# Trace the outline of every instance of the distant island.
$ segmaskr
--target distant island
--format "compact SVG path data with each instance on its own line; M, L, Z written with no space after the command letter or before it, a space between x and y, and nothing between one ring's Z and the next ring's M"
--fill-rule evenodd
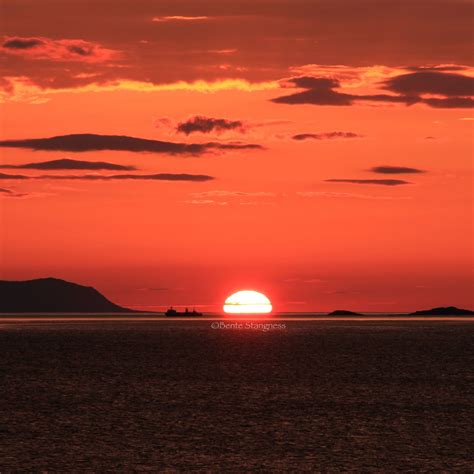
M116 305L92 287L84 286L55 278L43 278L25 281L10 281L0 280L0 313L136 313L140 312Z
M410 315L417 316L455 316L474 315L474 311L465 309L461 309L453 306L447 307L440 307L424 310L417 311L410 313Z
M362 316L362 314L360 313L355 312L346 310L336 310L329 313L328 312L328 316Z

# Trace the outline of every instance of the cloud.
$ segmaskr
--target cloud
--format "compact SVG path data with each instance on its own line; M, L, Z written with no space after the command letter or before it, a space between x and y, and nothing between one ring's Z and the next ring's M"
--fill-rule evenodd
M210 199L192 199L194 200L190 200L182 201L187 204L198 205L217 205L221 206L228 205L228 202L224 201L218 201Z
M450 109L455 108L470 108L474 107L474 99L467 97L454 97L450 98L446 98L442 99L436 98L429 98L423 99L423 103L424 103L434 108L446 108Z
M45 77L41 76L30 77L29 72L23 75L7 75L0 79L0 102L12 102L43 103L55 95L73 91L77 93L128 91L149 93L150 92L165 92L186 91L200 93L214 93L225 91L256 92L276 89L280 87L277 81L266 81L254 82L237 78L219 79L211 81L203 80L188 81L180 80L172 82L158 82L119 78L114 78L112 68L107 76L102 71L97 74L85 75L79 73L73 76L61 73L55 68L52 76ZM119 71L123 74L123 70Z
M182 174L162 173L149 175L131 174L109 175L97 175L93 174L87 175L41 175L37 176L15 175L0 173L0 180L74 180L97 181L128 180L139 180L152 181L156 180L161 181L183 181L202 182L215 179L214 177L207 175Z
M409 167L391 166L377 166L370 169L369 171L376 173L385 174L407 174L424 173L427 171L419 169Z
M268 198L276 198L277 194L272 192L254 191L255 192L224 190L212 190L210 191L198 192L190 193L191 199L183 202L190 204L196 204L208 205L212 204L219 205L274 205L273 200ZM229 199L226 201L221 199ZM254 198L251 200L248 198Z
M159 129L166 135L171 135L183 133L187 135L194 133L211 134L233 136L237 134L243 134L255 131L252 135L253 139L264 138L269 134L265 131L259 133L257 129L262 129L294 123L292 121L279 119L255 121L241 120L233 120L221 118L215 118L196 115L182 120L176 120L167 116L157 117L153 117L154 126Z
M194 116L185 121L178 124L175 130L179 133L183 133L187 135L197 132L204 133L217 132L217 133L229 130L239 130L240 132L244 132L244 125L242 121L238 120L219 119L201 116Z
M451 71L449 72L456 71L464 71L469 69L469 67L463 65L449 64L439 64L441 65L425 66L411 66L404 68L410 71Z
M353 132L343 132L333 131L335 132L315 133L307 133L294 135L292 138L294 140L301 141L309 139L319 140L342 139L361 138L364 136Z
M45 195L47 194L42 193L21 193L7 189L4 188L0 188L0 197L13 198L23 198L36 196Z
M44 37L5 37L2 45L0 49L5 53L32 59L47 59L55 61L78 61L90 63L106 62L119 57L120 52L106 48L99 44L79 39L52 39Z
M24 49L29 49L45 44L42 40L35 38L11 38L5 40L3 44L3 48L23 50Z
M353 193L330 192L328 191L305 191L301 192L297 192L296 195L301 197L308 198L322 197L331 198L348 198L376 200L389 200L412 199L409 197L402 197L382 196L368 195Z
M451 97L462 97L474 95L474 77L467 76L453 73L446 73L431 71L420 71L412 73L399 75L383 81L383 87L395 93L407 95L436 94Z
M342 183L361 184L379 185L390 186L396 186L398 185L413 184L409 182L403 180L393 179L325 179L326 182Z
M0 173L0 181L1 179L16 180L20 180L29 179L29 177L24 175L14 175L2 173Z
M349 106L360 102L389 103L398 103L408 105L420 103L435 108L468 108L474 106L474 101L471 96L474 95L474 77L459 74L434 71L421 71L405 74L399 74L379 81L377 85L397 95L392 95L381 93L377 90L370 94L357 94L351 93L357 86L368 86L363 82L366 77L359 77L356 71L352 71L348 67L348 71L341 70L339 74L345 81L344 83L333 77L302 76L290 78L281 82L281 86L285 88L296 88L304 90L291 94L271 99L272 102L294 105L303 104L342 106ZM350 90L351 94L336 89ZM442 97L431 97L426 95L438 95ZM359 80L359 84L354 85L355 80Z
M211 191L199 192L195 193L191 193L192 196L200 198L209 197L276 197L276 194L271 192L247 192L239 191L217 190L213 190Z
M0 147L23 148L34 150L72 152L82 152L108 150L113 151L143 152L154 153L164 153L176 155L184 154L197 155L205 153L213 150L233 150L262 149L261 145L253 144L247 144L238 142L228 143L219 143L213 142L189 144L145 139L126 136L110 135L84 134L73 134L46 138L11 140L6 140L0 141Z
M271 99L272 102L292 105L297 104L329 105L336 106L346 106L353 105L356 101L361 100L380 102L398 102L407 104L411 104L420 100L418 98L397 96L392 96L385 94L357 95L340 92L335 90L341 87L340 81L336 79L306 76L292 78L282 83L284 87L292 87L305 89L304 91Z
M306 76L301 77L292 78L287 81L287 85L305 89L303 92L298 92L293 94L271 99L271 102L289 104L306 104L329 105L352 105L353 101L353 95L333 91L341 85L338 80L326 78L318 78Z
M210 20L211 18L212 17L204 16L182 16L177 15L173 16L169 16L153 17L152 20L154 22L190 22L201 21Z
M119 165L106 162L98 162L82 161L70 159L60 159L43 162L22 164L20 165L9 165L11 164L0 165L0 168L7 169L23 169L46 170L119 170L126 171L135 170L136 168L132 166Z
M207 50L208 53L217 54L233 54L237 52L239 50L235 48L229 48L227 49L219 49Z
M249 205L253 206L262 205L269 205L274 206L275 204L274 202L270 201L241 201L237 204L242 205Z

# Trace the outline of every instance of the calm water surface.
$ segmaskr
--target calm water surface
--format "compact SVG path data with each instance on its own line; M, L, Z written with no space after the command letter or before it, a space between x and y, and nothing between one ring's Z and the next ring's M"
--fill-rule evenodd
M274 320L286 328L264 329L247 327L212 329L213 320L103 321L0 321L0 472L23 471L79 472L130 471L352 471L434 471L471 472L474 468L474 369L473 320L420 320Z

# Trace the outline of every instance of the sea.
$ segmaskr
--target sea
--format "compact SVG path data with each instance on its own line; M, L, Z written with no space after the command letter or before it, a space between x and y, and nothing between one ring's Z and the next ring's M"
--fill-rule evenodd
M358 318L330 318L306 314L257 319L237 319L218 317L187 319L155 317L91 318L75 317L0 318L0 472L357 472L474 472L474 319L393 317L381 315Z

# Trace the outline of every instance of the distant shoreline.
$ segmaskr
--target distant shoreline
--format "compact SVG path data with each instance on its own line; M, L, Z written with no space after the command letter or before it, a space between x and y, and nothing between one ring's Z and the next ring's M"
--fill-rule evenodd
M163 313L0 313L0 320L74 320L78 321L85 320L115 320L138 321L142 320L157 321L192 321L215 320L225 319L228 320L244 320L248 319L255 320L312 320L316 319L323 320L366 320L389 319L420 320L433 320L474 319L474 315L413 315L410 313L362 313L358 315L342 315L332 316L326 313L310 313L306 312L298 313L293 312L291 313L276 313L269 315L230 315L222 313L208 313L201 316L193 317L168 317Z

